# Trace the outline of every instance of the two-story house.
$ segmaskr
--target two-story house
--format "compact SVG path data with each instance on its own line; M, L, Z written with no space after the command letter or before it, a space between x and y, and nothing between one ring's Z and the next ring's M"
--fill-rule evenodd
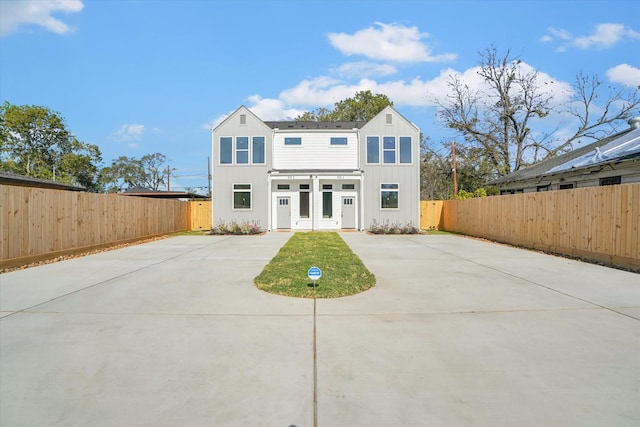
M391 107L386 108L368 122L321 122L263 121L243 105L212 130L212 206L213 224L236 222L258 223L265 230L326 230L349 229L365 230L375 223L410 224L419 227L419 160L420 130Z

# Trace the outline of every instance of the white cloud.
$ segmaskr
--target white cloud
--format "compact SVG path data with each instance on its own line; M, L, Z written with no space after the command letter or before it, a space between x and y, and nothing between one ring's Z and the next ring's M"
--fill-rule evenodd
M640 69L627 64L621 64L607 70L606 73L607 77L613 82L622 84L626 86L633 87L640 87Z
M140 141L145 130L145 126L141 124L124 124L113 134L113 138L118 141L124 142L128 142L130 147L134 148L138 145L135 141Z
M0 0L0 35L5 36L17 30L20 25L25 24L33 24L41 26L52 32L59 34L64 34L71 31L70 27L62 21L53 17L52 14L58 12L70 13L73 12L79 12L85 7L81 0Z
M335 73L343 77L349 78L358 77L385 76L396 74L397 70L394 66L387 64L379 64L363 61L358 62L350 62L342 65L336 69L332 70Z
M619 23L603 23L595 26L593 31L590 35L576 36L574 37L571 33L564 29L560 29L550 28L547 35L543 36L540 40L543 42L550 43L556 39L563 42L557 49L559 51L565 51L571 47L584 50L593 48L598 49L607 49L626 39L636 40L640 38L640 34L631 28Z
M328 37L331 44L345 55L361 55L376 60L413 63L420 62L438 62L455 60L456 55L450 53L438 55L432 55L428 46L422 42L422 39L428 38L429 34L420 32L417 27L408 27L398 24L386 24L377 22L371 27L360 30L353 34L339 33L329 33Z
M366 78L351 82L324 76L302 81L294 87L282 91L277 98L263 98L257 94L249 97L247 107L263 120L290 120L306 111L320 107L331 108L338 101L354 96L356 92L368 90L388 96L397 107L433 107L439 103L446 103L450 88L448 84L452 76L457 77L467 85L472 92L489 93L490 91L483 79L478 74L478 68L474 67L460 72L450 68L444 70L434 78L427 81L418 76L410 80L396 80L381 82ZM558 106L568 102L573 92L569 83L561 82L542 72L538 71L537 81L543 93L550 95L554 106ZM229 114L220 116L211 122L202 126L208 130L220 124ZM535 72L534 68L523 62L519 64L522 73ZM488 104L496 101L486 98Z

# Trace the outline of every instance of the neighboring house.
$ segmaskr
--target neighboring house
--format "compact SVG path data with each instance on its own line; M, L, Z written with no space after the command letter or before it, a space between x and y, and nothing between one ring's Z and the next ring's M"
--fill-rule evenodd
M195 193L184 191L154 191L150 189L142 187L133 187L135 188L130 188L122 192L116 194L124 196L144 197L148 198L167 199L177 199L183 201L187 201L199 199L208 199L208 196L200 195Z
M559 156L557 156L504 176L487 184L497 186L502 194L510 194L528 192L544 191L640 182L640 116L629 120L630 128L624 131Z
M9 172L0 171L0 184L9 185L50 189L73 191L86 191L85 187L65 184L58 182L42 179L30 177Z
M213 224L236 222L258 223L265 230L300 229L310 230L365 229L376 223L411 224L419 228L419 158L420 130L389 106L368 122L327 122L263 121L242 106L212 130L212 182Z

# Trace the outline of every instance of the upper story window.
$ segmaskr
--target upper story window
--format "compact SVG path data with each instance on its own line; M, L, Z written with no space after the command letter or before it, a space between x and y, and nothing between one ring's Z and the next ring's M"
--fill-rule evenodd
M277 184L277 189L280 190L288 190L290 189L290 185L288 184Z
M265 136L257 136L251 137L251 145L249 136L239 136L237 137L220 137L219 154L219 164L236 164L240 165L257 164L265 164Z
M240 114L240 125L246 125L247 123L246 118L246 114Z
M389 164L390 163L396 163L396 136L384 136L383 139L383 163Z
M301 145L302 143L302 138L300 137L285 137L284 140L284 145Z
M255 164L265 164L265 137L261 136L256 136L252 138L252 162Z
M389 113L388 112L385 116L385 124L390 125L393 123L393 115Z
M249 137L236 137L236 164L249 164Z
M331 137L330 140L330 144L333 145L346 145L348 144L347 137Z
M232 164L233 149L232 145L234 140L230 137L220 137L220 149L219 158L220 164Z
M367 163L371 164L375 164L379 163L379 137L375 136L367 136L366 141L367 143L366 147L367 151Z
M399 157L400 163L412 163L412 137L399 137Z

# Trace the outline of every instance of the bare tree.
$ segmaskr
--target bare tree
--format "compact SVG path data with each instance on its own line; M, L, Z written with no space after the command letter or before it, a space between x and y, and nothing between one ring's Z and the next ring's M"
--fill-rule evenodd
M589 75L578 73L573 85L574 95L571 103L566 111L577 120L579 126L575 133L565 141L559 144L551 154L572 149L572 143L583 137L594 140L600 139L617 130L616 124L625 121L634 115L640 105L640 86L627 89L618 89L611 86L605 86L596 74ZM603 99L603 90L608 95L604 100L603 105L597 105L596 101Z
M481 59L478 72L484 85L474 90L458 76L450 76L448 84L450 91L445 101L437 101L439 120L449 128L457 130L464 139L466 147L479 149L484 160L493 166L493 176L501 176L548 157L573 149L573 144L582 138L601 139L616 130L617 125L637 113L640 102L639 87L618 89L610 85L604 85L597 75L578 73L572 87L569 101L559 106L553 95L560 85L548 80L542 80L538 72L524 66L520 60L512 57L510 51L500 56L494 46L480 53ZM559 127L549 130L548 122L558 123L562 116L571 118L568 127L577 122L577 129L570 137L562 139L558 136ZM557 120L542 120L554 115ZM534 126L540 127L533 131Z
M472 89L457 76L451 76L449 83L450 93L445 102L439 102L438 118L447 126L460 132L467 144L481 148L485 157L493 166L497 175L503 175L519 169L527 164L527 159L537 156L539 146L544 143L544 139L536 139L531 132L530 120L547 116L551 109L552 94L540 84L538 71L528 71L521 66L521 60L511 58L510 50L503 56L499 56L494 46L481 53L481 60L478 74L484 82L483 89Z

